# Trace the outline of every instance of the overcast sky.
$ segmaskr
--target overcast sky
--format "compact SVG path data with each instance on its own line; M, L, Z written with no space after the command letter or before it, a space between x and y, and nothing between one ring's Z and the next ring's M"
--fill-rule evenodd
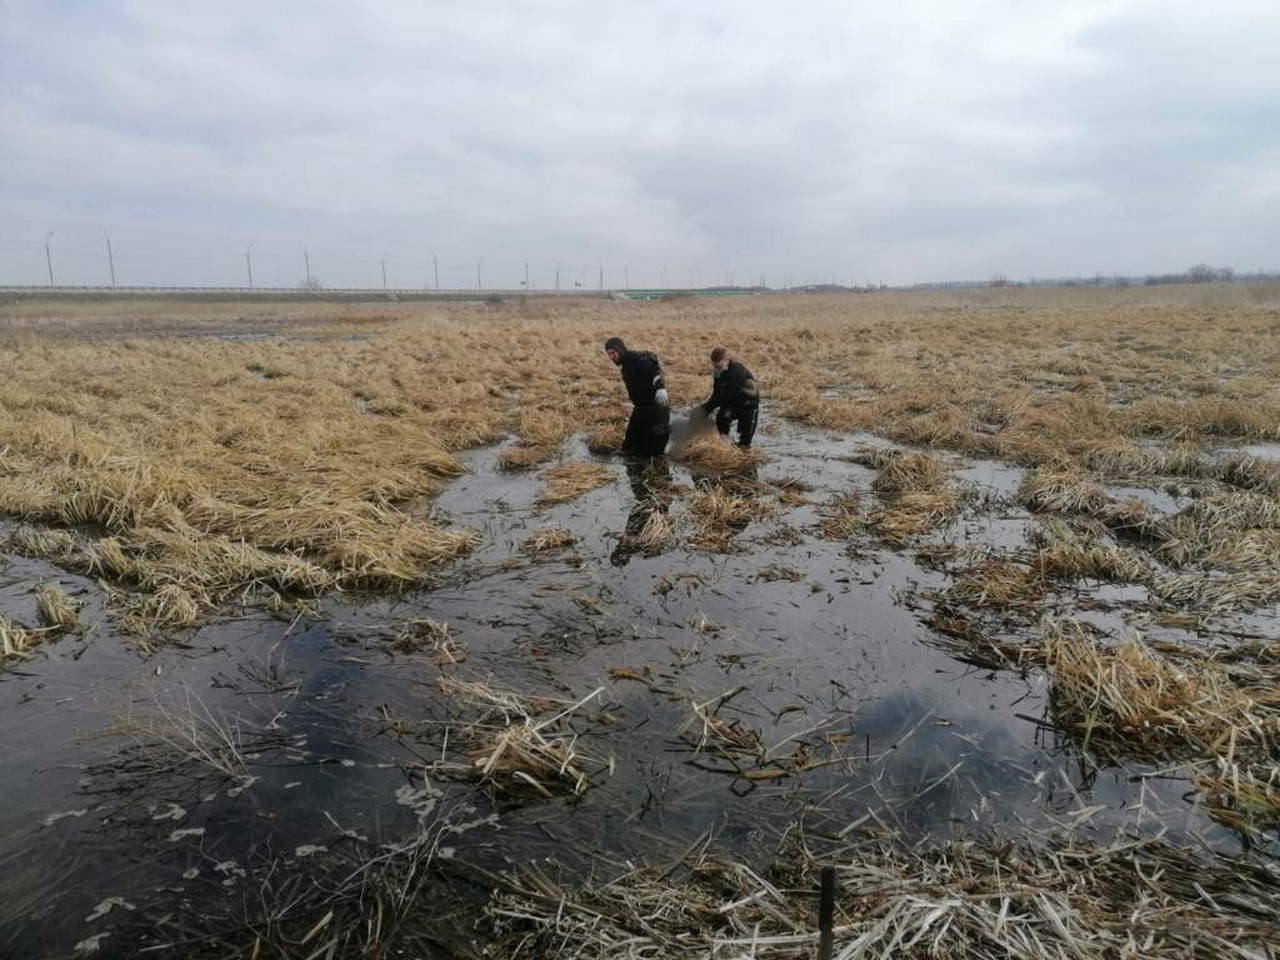
M50 259L58 284L109 283L108 235L120 284L230 284L297 286L309 269L324 286L381 286L384 257L391 287L446 286L516 286L528 274L534 287L598 285L602 265L606 286L703 283L909 282L1177 271L1199 262L1241 270L1280 269L1280 2L1237 0L829 0L649 0L633 3L581 0L182 3L0 0L0 284L47 284Z

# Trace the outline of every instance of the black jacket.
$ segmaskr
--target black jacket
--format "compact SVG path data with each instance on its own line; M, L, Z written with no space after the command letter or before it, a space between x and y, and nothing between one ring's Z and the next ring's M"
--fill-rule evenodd
M619 365L630 401L636 406L654 406L656 390L665 388L660 362L657 356L652 352L627 350L621 356Z
M758 403L759 394L755 379L747 367L736 360L731 360L725 370L717 370L714 376L712 396L702 405L703 410L709 414L718 408L743 407Z

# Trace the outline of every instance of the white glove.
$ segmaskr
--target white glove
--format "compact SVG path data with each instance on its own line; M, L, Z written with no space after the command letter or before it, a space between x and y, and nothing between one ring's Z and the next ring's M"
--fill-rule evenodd
M665 408L669 406L669 399L667 391L665 388L660 388L655 393L654 398L657 405Z

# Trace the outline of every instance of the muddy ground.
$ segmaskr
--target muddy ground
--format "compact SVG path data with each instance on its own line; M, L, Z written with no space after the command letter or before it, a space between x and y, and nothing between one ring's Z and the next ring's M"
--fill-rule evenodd
M417 903L385 935L393 956L473 956L483 950L484 927L475 927L493 875L534 863L566 880L606 877L628 865L673 863L699 843L747 860L768 861L788 825L833 832L877 825L912 836L983 836L1022 824L1107 838L1120 832L1196 837L1229 854L1246 841L1209 820L1187 781L1131 766L1099 769L1057 736L1048 719L1043 676L977 668L954 659L928 624L933 595L951 582L921 546L1018 548L1033 522L1011 497L1024 472L1005 465L952 459L952 480L965 491L963 515L908 550L824 536L822 520L832 497L869 492L876 472L849 459L882 441L797 428L765 412L757 484L760 512L717 545L691 540L690 496L718 481L671 460L661 496L620 457L591 457L580 436L567 441L563 456L606 464L614 481L565 505L538 508L539 474L499 470L500 444L468 455L468 470L430 508L484 534L481 547L425 589L393 598L333 596L310 613L241 611L143 656L104 619L102 586L38 561L10 556L0 572L0 614L32 623L35 584L53 579L84 602L85 635L45 645L37 657L0 676L0 774L5 784L0 820L0 955L8 957L244 955L287 929L304 957L307 930L320 937L335 904L360 907L376 879ZM529 784L478 779L473 751L504 710L465 694L466 689L558 698L577 709L547 708L544 732L573 747L575 775ZM1141 590L1088 583L1054 598L1054 607L1119 633L1143 624ZM675 532L661 549L636 549L632 536L655 509L665 512ZM551 526L571 532L575 542L557 551L530 553L524 542ZM1175 490L1117 489L1171 513L1186 504ZM1276 637L1275 610L1235 618L1239 633Z

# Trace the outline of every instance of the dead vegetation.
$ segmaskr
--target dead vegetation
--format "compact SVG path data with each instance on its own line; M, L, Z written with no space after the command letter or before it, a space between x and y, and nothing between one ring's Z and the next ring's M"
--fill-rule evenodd
M609 484L614 480L612 472L604 465L575 461L565 461L545 470L542 475L544 486L538 497L538 504L547 507L570 502L590 491Z
M42 622L51 630L57 632L78 632L81 628L78 611L80 605L64 592L57 583L44 583L37 588L37 612Z
M1078 622L1049 622L1045 625L1045 652L1050 673L1052 708L1056 724L1078 736L1083 747L1110 757L1224 759L1227 763L1269 754L1280 736L1280 691L1258 684L1242 685L1239 675L1206 658L1184 651L1181 660L1159 655L1136 636L1112 647L1102 644L1097 636Z
M689 465L698 469L720 474L746 471L759 465L765 459L760 449L739 447L728 438L715 434L702 434L691 437L681 448L680 458Z
M834 868L836 894L829 955L844 960L937 956L998 960L1013 956L1090 960L1125 956L1209 960L1225 956L1274 957L1275 917L1280 908L1275 866L1261 860L1244 864L1155 841L1120 843L1110 847L1048 837L911 845L893 835L863 839L819 855L805 848L778 851L772 869L762 870L696 850L676 865L634 868L600 881L573 885L557 882L535 866L512 874L491 905L488 916L499 932L493 955L572 960L608 956L686 958L804 960L821 955L816 891L822 866Z
M526 551L535 555L555 552L563 550L573 545L576 541L576 537L568 529L555 525L545 525L523 542L523 546Z
M742 343L742 354L770 383L769 412L839 431L865 431L930 449L877 451L861 461L878 472L870 490L846 491L817 509L825 535L847 541L866 533L895 548L935 533L965 507L949 479L955 452L1030 467L1017 500L1038 515L1032 548L985 556L933 554L952 579L929 620L959 656L992 668L1045 671L1052 699L1043 723L1074 750L1119 765L1158 763L1189 779L1210 817L1243 834L1277 829L1275 642L1192 647L1135 637L1121 642L1075 622L1035 620L1059 591L1089 580L1143 585L1181 627L1203 629L1208 616L1277 602L1276 465L1220 450L1221 445L1280 437L1274 314L1235 303L1192 318L1162 303L1090 301L1089 307L999 297L980 305L950 297L754 298L731 304L628 305L627 328L662 353L676 401L705 395L703 329ZM500 466L532 470L560 457L565 437L584 433L592 453L616 452L625 418L616 372L600 359L600 334L618 321L612 305L556 305L536 316L423 308L368 328L362 342L139 342L94 345L26 339L1 346L15 376L0 389L0 505L19 525L7 548L106 581L112 614L140 634L199 623L229 604L417 584L475 541L430 515L430 498L458 471L457 451L507 438ZM524 873L493 904L502 950L513 956L814 956L817 866L835 866L842 886L836 933L838 956L1266 956L1274 951L1275 869L1145 842L1107 848L1043 837L1023 843L908 845L881 837L814 857L790 850L770 872L709 854L576 887ZM584 700L524 696L483 681L442 678L439 691L457 719L437 725L435 773L519 802L580 797L613 766L582 732L610 720ZM780 504L804 505L804 481L753 484L748 477L764 457L712 438L689 461L718 475L686 497L686 513L650 510L633 539L656 552L686 528L694 545L728 550L736 534ZM694 763L750 784L842 761L836 742L820 760L821 732L771 745L762 722L718 697L678 692L689 723L673 737ZM137 759L243 778L244 737L234 720L136 717ZM403 905L339 883L341 906L273 926L318 955L364 948ZM443 667L462 663L467 650L443 623L405 622L386 635L396 651L434 653ZM569 461L544 471L543 507L568 502L616 476L607 466ZM1173 515L1108 495L1104 480L1158 488L1171 479L1192 505ZM0 620L5 661L28 658L45 633ZM522 544L535 557L572 546L570 532L548 525ZM42 606L41 622L75 629L56 596ZM696 575L670 570L653 592L664 595ZM800 581L799 570L770 566L758 579ZM702 641L729 632L705 621L692 626ZM538 349L550 358L538 365L503 360ZM1017 630L992 630L992 620L1010 615Z
M865 515L865 527L890 546L900 547L928 532L955 515L958 504L957 496L948 483L949 471L941 458L926 452L895 449L874 449L855 459L879 472L872 485L881 500L881 506Z
M558 795L579 796L592 786L592 775L612 769L612 761L601 761L583 753L569 719L602 693L602 687L576 702L523 695L482 682L440 677L439 690L456 703L470 708L476 715L458 731L466 745L466 766L439 763L432 768L435 774L473 779L500 795L551 798Z
M920 537L955 515L952 493L928 458L942 450L1038 467L1022 495L1033 510L1106 511L1094 478L1175 476L1275 499L1277 464L1211 446L1280 438L1276 340L1268 331L1267 290L1242 290L1192 310L1162 292L1057 291L700 300L640 305L595 301L531 302L516 309L402 304L380 308L315 304L311 326L297 308L138 304L80 306L71 326L22 318L3 345L8 376L0 394L0 512L48 534L75 526L74 539L12 547L106 577L118 590L110 612L141 633L196 624L228 603L313 595L337 588L392 589L420 581L473 543L465 532L444 529L422 508L459 468L454 452L512 435L518 440L501 454L504 467L527 470L552 460L564 437L582 431L592 452L616 451L626 413L616 372L600 355L601 334L620 321L663 357L674 402L684 404L705 396L707 331L743 353L769 385L769 412L838 431L863 431L930 448L882 464L878 504L842 533L866 529L894 547ZM691 442L689 461L721 473L748 470L764 456L712 438ZM308 339L218 339L217 323L239 330L242 316L320 332ZM129 339L188 310L198 313L204 337ZM1249 547L1211 562L1259 567L1276 553L1270 538L1253 536ZM546 493L552 503L576 496L586 478L565 478ZM102 311L110 340L83 342L97 331L94 310ZM510 362L537 353L545 363ZM360 339L333 336L350 327Z

